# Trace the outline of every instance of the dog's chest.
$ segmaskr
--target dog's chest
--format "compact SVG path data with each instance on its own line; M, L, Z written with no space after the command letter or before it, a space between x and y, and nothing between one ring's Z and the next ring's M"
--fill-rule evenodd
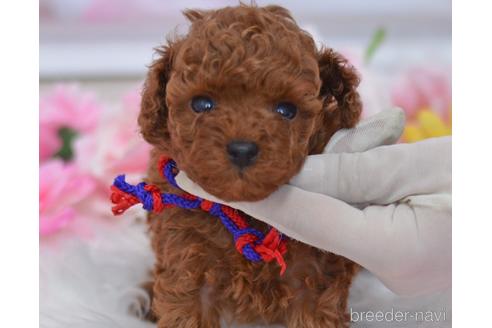
M204 261L207 272L215 272L224 279L233 279L237 275L251 278L257 284L262 282L268 284L270 289L281 285L304 288L307 280L321 288L327 287L326 277L331 278L345 271L345 264L350 261L336 255L322 251L300 242L288 239L285 257L287 268L284 275L280 276L280 268L275 261L267 262L252 262L247 259L236 249L232 235L223 225L219 219L205 212L180 209L174 209L151 221L154 249L159 257L170 257L179 258L179 254L189 254L196 251L196 261ZM248 224L252 227L265 233L270 229L268 225L249 216ZM196 268L185 268L194 270Z

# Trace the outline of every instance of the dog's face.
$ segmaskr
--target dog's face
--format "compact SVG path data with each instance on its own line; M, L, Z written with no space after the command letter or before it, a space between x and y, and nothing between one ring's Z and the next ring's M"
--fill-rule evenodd
M250 201L262 199L290 180L299 171L307 154L320 152L332 134L340 128L353 126L359 117L361 106L355 88L359 81L352 68L347 66L345 60L331 50L317 51L312 38L298 27L285 9L274 6L264 8L242 6L214 11L188 11L184 13L192 23L189 33L186 37L170 42L160 53L161 57L153 63L146 82L139 121L144 138L163 152L175 159L180 169L185 171L190 178L211 194L228 201L246 200Z

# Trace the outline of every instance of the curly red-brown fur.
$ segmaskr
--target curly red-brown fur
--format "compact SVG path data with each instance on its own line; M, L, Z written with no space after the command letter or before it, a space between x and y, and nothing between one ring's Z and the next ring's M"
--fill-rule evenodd
M178 192L160 177L156 168L158 157L164 154L175 159L180 169L207 191L223 199L253 201L264 198L291 179L300 169L307 155L321 152L333 133L339 129L353 127L360 116L361 104L356 88L359 81L356 73L343 57L330 49L318 50L309 34L299 28L287 10L277 6L260 7L242 5L209 11L189 10L184 14L192 23L187 35L170 41L158 51L159 58L151 65L144 89L139 123L144 138L154 146L148 180L166 191ZM282 323L289 327L347 327L346 306L349 286L358 266L344 258L290 239L286 259L288 268L284 276L279 276L279 268L273 263L249 263L235 250L231 236L218 220L203 212L172 209L161 214L149 216L152 243L157 259L154 272L153 309L160 327L219 327L219 319L241 323ZM255 164L242 171L230 163L225 146L234 139L254 141L260 150ZM196 113L190 108L190 100L199 94L213 98L216 106L212 112ZM275 104L285 101L295 104L298 109L297 116L290 121L274 112ZM266 224L250 217L253 227L266 231Z

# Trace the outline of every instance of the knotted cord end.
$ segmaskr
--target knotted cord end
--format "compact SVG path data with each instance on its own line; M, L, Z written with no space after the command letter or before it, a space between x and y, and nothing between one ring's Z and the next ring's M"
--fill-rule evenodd
M280 275L283 275L285 271L287 266L283 256L287 251L286 242L282 235L279 231L274 228L272 228L265 237L262 243L256 246L256 250L262 257L265 262L269 262L275 259L280 267Z
M118 188L112 184L111 189L110 201L115 205L112 208L112 213L115 215L119 215L123 214L126 210L136 204L141 202L135 197L129 194L122 191Z
M275 259L280 267L280 275L283 275L287 266L283 256L287 251L286 243L281 234L275 229L273 227L263 239L262 236L258 231L250 228L246 228L238 231L236 236L235 243L236 248L240 253L244 254L249 258L252 254L245 254L246 245L250 247L249 250L254 250L261 258L265 262L270 262Z

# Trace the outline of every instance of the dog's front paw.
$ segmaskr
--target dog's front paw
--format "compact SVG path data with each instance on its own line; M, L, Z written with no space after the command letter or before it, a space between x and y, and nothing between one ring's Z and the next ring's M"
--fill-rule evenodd
M153 322L157 322L157 318L152 310L153 286L153 281L149 281L139 286L141 291L136 296L130 304L128 308L128 312L132 315L144 320Z

